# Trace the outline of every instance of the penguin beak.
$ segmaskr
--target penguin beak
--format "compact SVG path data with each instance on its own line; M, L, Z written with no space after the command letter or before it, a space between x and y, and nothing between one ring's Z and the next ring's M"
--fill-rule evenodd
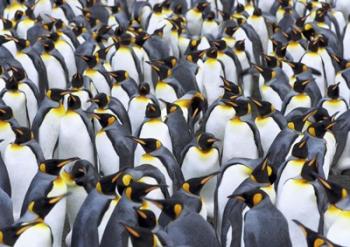
M59 202L60 200L69 195L69 193L64 194L59 196L53 197L50 198L49 203L49 204L53 204L53 205Z
M255 104L260 107L262 107L262 105L259 101L252 98L249 99Z
M207 141L210 143L220 142L221 140L217 138L213 137L214 138L209 138Z
M130 226L126 225L125 223L121 223L126 230L127 230L129 234L136 238L139 238L141 236L139 232Z
M81 158L75 157L71 158L70 158L63 161L58 164L58 167L62 168L62 167L66 166L65 165L80 159Z
M71 93L71 91L69 90L65 91L64 91L59 94L62 96L64 96Z
M207 176L201 180L201 184L204 185L208 183L212 178L216 177L219 173L220 172L216 172L214 173L213 173Z
M101 118L98 114L94 113L90 113L89 117L90 115L90 119L91 118L98 120L102 119Z
M136 137L132 136L125 136L130 139L136 143L140 144L141 145L146 145L146 142Z
M100 100L95 98L91 98L93 99L88 99L87 102L95 103L99 103Z

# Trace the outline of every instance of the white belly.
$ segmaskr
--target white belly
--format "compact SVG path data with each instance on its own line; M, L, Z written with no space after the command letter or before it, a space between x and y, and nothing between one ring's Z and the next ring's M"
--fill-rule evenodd
M112 143L109 139L105 131L101 132L98 132L96 136L96 147L101 169L104 175L109 175L118 171L119 171L120 160L118 155L114 149Z
M5 104L11 108L13 112L14 117L18 122L20 126L24 126L29 127L28 116L27 117L26 106L26 98L24 93L18 92L6 92L3 96L2 98Z
M132 133L135 135L137 132L145 117L145 113L147 105L148 104L153 102L150 99L146 98L139 99L137 98L131 101L129 105L128 114L129 116L132 129Z
M31 227L24 232L17 240L14 246L15 247L39 247L37 246L44 247L51 247L52 245L51 235L51 231L49 227L45 224L38 224L32 227Z
M110 87L104 76L99 72L97 71L93 71L89 72L89 70L88 70L84 72L84 75L89 76L92 81L96 89L99 93L104 93L108 95L110 95Z
M343 216L342 219L340 219L333 224L329 230L326 236L330 240L334 243L343 246L350 246L350 239L348 234L350 230L350 220L349 216Z
M153 138L159 140L163 145L165 147L171 152L172 152L172 141L170 137L168 126L164 123L160 121L156 121L150 120L153 122L148 122L144 124L143 123L142 129L139 136L141 138Z
M111 64L113 70L123 70L128 71L130 77L134 79L137 83L138 85L139 81L139 77L138 72L135 66L135 62L133 57L128 49L124 48L119 48L112 58Z
M64 71L60 63L56 58L51 55L47 54L45 54L41 56L46 68L47 72L47 76L48 80L49 88L56 88L65 89L67 84L66 85L66 80Z
M111 96L119 100L123 105L126 110L128 110L128 106L130 98L129 97L129 96L120 85L114 85L111 90Z
M76 74L77 71L76 62L73 49L72 48L69 44L62 40L61 40L57 42L55 47L60 53L63 57L68 71L69 79L71 79L74 74Z
M9 144L15 140L15 134L12 129L10 124L8 122L4 121L0 121L0 139L3 140L0 144L0 149L2 158L4 159L4 153L7 146Z
M280 132L280 128L276 122L271 118L265 118L260 120L256 119L255 121L258 131L259 129L261 144L265 155L268 151L271 145L275 138L279 133Z
M15 57L18 62L21 63L21 64L27 75L30 80L39 88L39 75L32 61L29 57L28 55L21 53L17 53Z

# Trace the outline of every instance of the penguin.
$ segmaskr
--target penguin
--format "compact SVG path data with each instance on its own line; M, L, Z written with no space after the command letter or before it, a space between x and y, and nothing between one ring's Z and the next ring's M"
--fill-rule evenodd
M215 19L215 13L212 11L210 11L204 15L203 23L202 24L201 35L204 36L208 37L217 38L217 37L219 33L219 25L217 21Z
M203 20L203 16L202 18L203 13L209 5L209 3L205 1L201 2L200 2L193 8L189 9L185 16L187 23L187 25L186 26L189 33L190 34L196 37L197 35L197 38L200 34L202 29Z
M286 97L283 102L282 111L283 114L286 115L292 111L294 109L300 107L310 108L312 106L311 97L306 93L305 92L305 88L310 81L311 80L301 80L297 78L297 79L294 83L293 88L294 92L289 93Z
M281 212L276 209L265 192L257 188L250 191L237 191L228 197L243 202L245 205L242 210L241 226L236 227L232 226L232 235L234 231L239 231L240 239L236 240L232 237L231 242L225 244L233 244L233 241L238 241L245 246L250 246L256 244L275 246L292 246L288 231L288 225L287 221ZM271 231L279 234L275 237L272 237L267 233ZM266 227L270 227L270 231L265 231ZM231 209L235 211L239 209ZM273 219L274 223L271 222Z
M293 220L294 223L298 226L300 230L303 234L304 238L305 238L306 246L322 245L331 246L341 246L334 243L328 239L317 232L304 225L299 221L297 220Z
M301 30L297 29L298 28L293 28L288 34L288 39L289 41L286 47L286 50L287 54L290 54L290 58L291 58L293 62L297 62L300 61L300 60L306 52L305 48L306 46L305 41L306 40L302 39L302 35Z
M110 78L107 73L106 69L100 63L100 61L98 55L94 55L90 56L84 55L86 56L80 56L80 58L84 60L88 66L82 73L84 77L85 76L89 77L92 81L92 82L98 93L103 93L107 95L110 95L111 85Z
M120 40L118 43L118 49L117 47L114 53L111 57L110 61L112 68L112 70L124 70L128 72L131 78L133 78L136 82L138 85L141 81L142 82L140 77L141 73L140 65L137 57L135 53L132 48L133 37L129 34L128 33L124 33L120 36Z
M348 69L348 68L350 64L348 64L347 60L341 58L335 55L333 55L333 60L337 63L339 68L337 69L335 77L335 82L338 83L339 83L339 95L344 98L344 99L346 102L350 102L349 88L348 83L347 75L349 70Z
M265 53L267 52L268 38L268 28L264 17L261 9L257 8L255 8L253 14L247 19L247 23L251 25L251 27L255 30L258 35L259 33L259 37L263 50L264 54Z
M325 98L321 99L318 105L323 108L327 110L328 114L331 116L337 113L337 116L334 117L336 117L341 115L348 110L348 102L347 102L339 95L340 93L339 86L340 82L335 84L331 85L327 88L327 98Z
M137 136L141 138L153 138L159 140L171 153L173 150L173 146L172 139L170 134L170 130L171 126L168 126L161 118L161 112L159 106L156 104L149 103L146 108L145 118L144 122L140 125ZM140 146L138 146L135 151L135 156L138 156L140 152L139 153ZM136 157L135 163L137 163L139 157Z
M95 139L97 156L98 156L102 173L105 175L109 175L118 171L126 167L133 166L133 146L134 146L132 141L125 137L126 136L130 135L130 131L124 126L119 124L115 116L111 114L105 113L95 113L93 116L98 120L102 127L97 133Z
M263 152L261 145L261 142L259 134L254 122L244 119L246 115L250 113L250 106L249 102L243 99L238 99L231 103L234 108L236 112L235 117L231 118L229 122L227 122L225 129L225 133L223 146L222 163L224 163L232 158L239 158L237 157L256 159L262 156Z
M106 95L107 94L101 93L99 94L98 94L93 98L89 100L93 103L89 108L87 111L89 112L98 113L106 113L110 114L115 115L118 122L124 126L127 131L127 132L131 133L130 121L127 112L119 100ZM98 131L100 128L99 124L96 122L94 123L95 131Z
M172 240L175 246L187 246L185 245L193 246L198 244L202 246L220 246L217 238L213 229L208 222L203 219L200 215L191 211L184 207L182 203L175 200L167 199L169 200L157 200L155 204L162 209L164 213L168 215L172 220L165 228L164 231L166 232L169 239ZM189 236L189 232L194 228L198 230L197 234Z
M260 136L262 148L266 155L272 143L280 132L282 130L286 127L287 124L285 119L281 113L277 110L275 110L271 103L266 101L261 101L254 99L251 100L255 105L257 109L257 116L254 121Z
M35 16L38 17L40 15L43 19L45 15L46 14L51 14L52 9L52 5L51 1L45 0L40 0L36 2L35 2L33 11Z
M81 109L86 110L91 106L91 102L90 102L93 93L97 93L93 85L93 82L87 77L82 76L80 73L75 73L77 74L74 74L71 81L70 80L71 87L67 91L68 93L68 91L73 95L79 97L82 104ZM64 95L63 101L65 108L67 105L68 94Z
M134 135L137 134L140 126L144 120L145 116L146 109L148 104L155 103L157 102L157 99L150 94L150 85L147 83L141 83L138 87L138 93L131 97L130 101L129 102L128 113L131 125L132 132Z
M155 32L154 31L166 25L165 18L167 17L162 13L163 11L163 6L160 4L155 4L153 7L152 12L149 16L146 24L145 27L146 32L151 34Z
M10 226L0 229L2 237L0 242L12 246L39 246L48 247L52 246L52 233L50 228L43 220L50 211L65 195L61 196L41 198L31 202L28 208L28 213L34 214L36 218L31 222L17 222Z
M51 88L59 88L63 89L67 88L68 82L69 80L68 75L68 71L66 65L62 56L55 48L54 42L49 39L45 39L47 40L42 40L42 44L44 49L43 54L42 52L41 57L45 65L46 69L48 83L48 87ZM50 71L58 71L57 73L53 74L50 73Z
M170 195L179 189L184 181L183 175L180 167L174 156L172 154L166 147L164 147L160 141L155 139L149 138L139 138L131 137L136 143L141 145L145 152L141 157L139 161L135 160L135 167L144 164L150 164L158 168L162 172L166 179L166 183L168 186L168 191Z
M14 18L16 12L19 10L23 12L26 10L26 6L24 2L25 1L20 0L18 1L12 1L4 8L4 12L3 14L4 18L11 20Z
M68 99L68 108L67 110L61 119L59 127L58 144L58 158L62 159L65 158L75 157L77 156L90 162L94 165L95 161L94 136L92 124L90 120L82 110L80 109L81 105L80 99L76 96L70 95Z
M18 37L26 40L27 38L27 34L31 28L35 25L35 21L36 21L34 14L31 8L27 8L25 12L19 11L16 12L15 18L17 22L16 31Z
M312 159L304 164L300 176L287 180L284 184L281 191L277 192L277 200L276 207L281 211L288 221L289 231L292 244L297 246L306 245L305 239L298 226L294 224L293 220L298 220L309 227L314 231L318 230L321 217L317 198L318 198L317 188L312 183L315 179L314 173L317 173L317 164L315 159ZM293 211L289 209L293 207Z
M0 144L0 150L2 159L4 156L4 152L8 144L9 144L15 140L15 133L12 128L18 125L17 121L13 119L13 113L11 108L7 106L1 104L0 109L0 127L1 125L0 134L0 139L3 140Z
M25 126L29 127L30 125L29 116L28 112L27 99L26 95L23 91L19 90L19 87L17 79L15 76L11 76L6 82L6 88L2 90L1 95L3 102L11 108L13 112L14 117L21 126Z
M218 236L221 236L222 230L222 226L224 219L224 213L226 205L229 201L228 196L230 196L246 179L250 177L255 167L256 167L261 163L261 159L255 160L234 158L227 162L222 164L218 178L217 187L216 187L214 204L215 206L214 211L215 215L214 219L214 223Z
M220 77L225 76L223 67L220 61L217 57L218 54L217 49L218 48L212 47L206 51L206 55L207 59L205 61L202 66L203 73L201 78L197 78L200 80L204 87L204 93L207 97L208 103L210 105L214 102L216 98L220 97L223 93L223 88L219 87L223 85L223 83Z
M130 98L138 92L138 88L136 82L131 78L129 76L128 72L124 70L119 70L121 71L113 71L109 72L109 74L113 79L112 78L111 96L118 99L123 105L126 110L128 110Z
M192 143L186 147L183 151L183 157L181 165L181 169L183 173L185 181L186 180L219 171L220 167L220 151L212 145L218 140L211 134L205 133L201 133L197 138L197 144ZM214 194L217 182L216 179L210 179L212 180L203 187L201 194L204 202L208 212L208 217L213 218L214 216Z
M23 127L13 127L16 137L13 143L11 143L6 147L4 155L4 162L8 172L11 186L11 199L13 203L13 207L14 211L13 215L15 220L19 219L20 214L24 198L28 188L33 178L38 170L38 164L44 159L43 154L38 144L33 138L31 130L27 128ZM23 169L19 168L24 165Z

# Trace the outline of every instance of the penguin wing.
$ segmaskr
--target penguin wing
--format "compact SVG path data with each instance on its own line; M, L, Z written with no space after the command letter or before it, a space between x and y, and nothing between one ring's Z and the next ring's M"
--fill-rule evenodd
M73 21L73 20L75 16L73 11L69 4L65 3L63 3L60 8L61 8L69 22Z
M254 135L255 143L257 147L259 157L262 157L263 155L263 151L261 143L260 135L259 132L254 123L248 120L248 121L245 122L248 124L252 131Z
M53 176L39 172L34 176L34 177L26 193L22 206L21 213L21 217L27 210L28 206L30 202L37 199L46 197L47 194L49 189L50 189L51 183L55 178L55 176Z
M14 222L13 215L13 211L12 202L10 196L6 192L1 189L0 190L0 209L1 207L0 216L0 229L2 229L5 227L12 225Z
M206 126L206 124L209 118L211 113L214 109L216 107L221 103L221 99L216 99L209 107L205 112L203 117L202 118L200 125L200 130L204 132L205 132Z
M291 91L284 99L282 103L281 112L284 115L288 105L289 104L291 100L296 94L294 91Z
M76 110L75 111L79 114L85 125L89 135L94 148L94 155L95 165L96 163L96 150L95 139L95 135L93 127L92 122L84 111L80 109Z
M2 190L10 196L11 196L11 187L10 180L7 169L2 157L1 158L1 154L0 157L0 190Z
M346 69L346 70L342 72L342 76L346 82L349 89L350 87L350 69Z
M188 151L191 147L196 146L196 142L194 138L193 138L191 142L186 145L183 149L181 153L181 159L179 161L180 166L182 166L182 164L186 155Z
M174 77L179 83L185 92L192 91L192 90L197 91L199 91L198 86L196 82L196 78L194 72L193 74L189 67L189 65L184 63L179 63L173 70L173 75Z
M323 139L314 137L308 134L304 134L308 136L307 142L308 146L308 159L312 159L316 157L317 161L318 168L318 172L320 176L325 177L324 170L323 172L324 158L327 151L327 145L325 140Z
M39 135L39 129L46 115L53 107L57 107L58 104L47 98L45 98L41 103L41 104L33 121L32 126L32 130L34 134L34 136L38 141Z
M38 72L39 78L39 87L40 96L41 100L43 98L45 93L48 88L48 81L46 68L44 63L39 55L33 50L29 50L29 51L25 53L30 57L34 65Z
M64 73L66 81L66 85L67 85L69 80L68 71L66 64L64 60L64 57L60 54L58 50L54 49L50 52L51 54L51 55L55 57L61 65L64 71Z
M139 77L139 81L142 82L143 80L143 74L141 68L140 62L136 54L132 48L130 48L130 52L133 58L135 65L135 67L138 73Z
M119 119L126 128L131 134L131 126L129 117L127 112L123 105L119 100L115 98L111 98L110 100L109 107L113 113L114 112L117 115Z
M175 112L168 114L165 123L168 127L169 132L172 142L173 148L173 152L175 157L178 161L181 166L182 162L182 152L186 145L187 145L192 141L194 137L183 115L181 110L176 110Z
M287 124L286 118L278 111L275 111L272 116L272 117L274 120L278 125L281 130L284 130L282 129L286 128Z
M132 78L128 78L130 79L125 80L122 82L121 83L122 88L126 91L129 96L130 97L138 93L138 88L136 83L134 79Z
M320 215L320 219L319 223L318 230L321 234L323 234L324 226L324 214L326 211L329 204L327 195L324 189L318 182L314 181L312 184L314 188L315 194L317 200L317 204Z
M235 82L242 88L243 88L242 82L243 84L242 77L243 76L238 76L240 75L244 72L242 71L241 62L240 64L239 60L235 54L231 51L230 50L226 50L225 53L227 55L234 61L236 68L237 80L239 81Z
M32 140L28 142L27 141L26 146L28 146L30 148L35 155L37 160L39 166L39 163L45 160L45 158L40 145L39 144L36 140Z
M92 190L88 195L81 207L75 219L72 231L72 246L77 247L94 247L99 245L98 227L105 212L108 208L109 202L110 201L109 197L97 192L96 190Z
M174 191L178 190L180 188L184 181L184 179L180 166L173 155L169 150L164 147L161 148L151 153L151 155L158 158L166 168L169 175L173 181L174 185Z
M118 125L117 126L113 126L113 128L110 128L106 129L106 133L109 139L112 143L114 149L120 158L120 169L124 168L125 167L133 167L134 163L134 158L133 154L134 150L134 145L131 140L129 140L126 136L130 134L129 132L125 130L122 126Z

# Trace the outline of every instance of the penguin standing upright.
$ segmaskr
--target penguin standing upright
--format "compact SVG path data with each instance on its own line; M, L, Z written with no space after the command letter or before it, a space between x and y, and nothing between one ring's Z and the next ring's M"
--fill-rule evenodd
M223 163L233 158L248 158L255 159L261 157L263 153L261 145L260 137L257 129L254 123L249 120L244 119L246 115L250 113L250 106L249 102L243 99L238 99L231 103L236 110L236 115L226 124L224 140L223 148L222 161Z
M86 115L80 108L81 104L79 97L72 95L70 95L68 99L68 108L66 112L62 118L59 126L58 145L58 158L62 158L79 157L85 159L95 164L94 136L92 124L90 119Z
M11 108L7 106L1 105L0 108L0 126L3 126L0 130L0 139L4 140L0 143L0 150L2 159L4 156L4 152L8 144L9 144L15 140L15 133L12 128L16 126L18 121L14 120L12 110Z
M319 106L327 110L328 114L332 116L337 113L337 116L334 117L336 117L341 115L348 110L348 106L349 102L345 102L347 101L339 95L339 83L335 83L337 84L330 85L327 89L327 98L320 99Z
M305 80L301 80L297 78L297 80L295 81L293 86L294 92L289 93L285 99L284 100L282 108L282 111L284 115L288 115L290 112L296 108L301 107L310 108L312 105L311 98L306 92L305 94L305 89L307 85L310 81L309 79Z
M194 8L190 9L189 10L186 14L185 17L187 21L187 28L190 34L196 37L197 35L197 38L200 34L202 29L203 18L202 15L205 10L208 6L209 5L208 2L204 1L203 2L199 2Z
M32 132L27 128L19 127L15 127L14 130L16 137L15 141L7 146L4 155L4 162L6 166L8 172L11 185L12 195L11 199L12 199L14 211L14 219L17 220L20 216L23 201L28 188L33 178L37 172L39 163L44 160L42 152L37 142L32 139Z
M183 151L183 157L182 164L181 168L185 179L186 180L200 176L203 176L215 172L219 171L220 167L220 153L218 149L212 146L218 140L213 135L206 133L201 133L197 138L197 146L193 143L187 146ZM211 181L206 184L202 190L201 194L206 207L207 207L208 215L212 219L214 215L214 194L217 181L216 179L212 179Z

